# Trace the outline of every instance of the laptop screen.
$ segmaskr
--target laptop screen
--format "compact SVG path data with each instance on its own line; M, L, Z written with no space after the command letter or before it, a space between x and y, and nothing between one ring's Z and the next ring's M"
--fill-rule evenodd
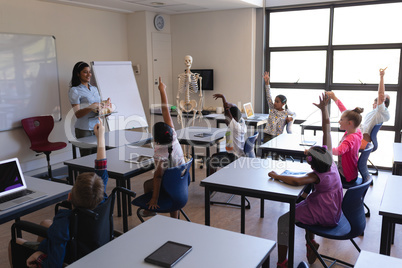
M4 196L11 193L26 189L27 188L25 182L19 163L17 158L9 159L8 160L0 161L0 197Z

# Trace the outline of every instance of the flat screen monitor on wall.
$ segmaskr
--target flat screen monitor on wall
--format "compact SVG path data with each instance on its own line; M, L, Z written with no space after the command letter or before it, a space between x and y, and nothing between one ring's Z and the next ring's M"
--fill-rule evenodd
M191 69L191 72L194 73L198 73L202 78L202 90L213 90L214 84L214 74L213 69ZM200 86L199 81L198 82L198 86Z

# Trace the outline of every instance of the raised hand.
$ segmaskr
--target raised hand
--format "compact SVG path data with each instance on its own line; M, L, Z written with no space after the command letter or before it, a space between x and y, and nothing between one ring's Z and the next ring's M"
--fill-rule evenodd
M213 96L216 101L218 98L223 98L223 95L221 94L214 94Z
M166 86L162 81L161 77L159 77L159 83L158 87L159 91L164 92L166 90Z
M384 76L385 75L385 71L387 68L388 67L384 68L385 69L381 68L379 69L380 75L380 76Z
M269 85L270 78L269 73L270 72L265 71L263 77L266 85Z
M327 107L329 100L329 96L327 94L323 93L322 94L319 98L320 102L318 104L316 103L312 103L316 106L321 110L323 110Z

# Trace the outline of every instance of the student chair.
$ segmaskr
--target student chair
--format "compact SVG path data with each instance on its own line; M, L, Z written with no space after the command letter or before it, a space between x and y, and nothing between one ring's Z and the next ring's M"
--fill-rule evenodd
M24 130L29 138L31 145L30 149L34 151L39 154L43 153L46 155L48 170L48 176L50 180L61 181L52 177L52 171L50 163L50 156L51 152L65 148L68 145L64 142L49 142L48 138L54 126L54 120L52 116L48 115L49 116L39 116L22 119L21 122Z
M298 268L309 268L308 264L305 262L303 261L299 263L297 267Z
M364 212L363 200L372 180L371 176L369 176L364 179L362 184L349 188L344 195L342 205L342 214L338 225L334 227L326 227L315 225L309 225L298 222L295 224L299 227L304 229L309 232L325 238L337 240L350 240L360 253L360 249L353 239L354 238L359 236L364 232L366 224L366 218ZM329 256L320 255L313 245L307 233L306 236L306 241L320 261L324 268L325 267L330 267L337 262L352 267L353 265ZM333 261L332 265L327 266L323 259L324 258Z
M366 147L361 153L359 157L357 165L358 165L358 169L362 177L358 177L356 181L349 183L343 183L342 185L344 189L346 189L362 184L363 181L368 179L370 175L367 164L368 158L374 147L372 143L368 143ZM370 217L370 210L368 206L364 203L363 203L366 209L367 209L366 216L366 217Z
M379 123L381 124L376 124L373 128L370 134L371 142L373 144L373 148L372 152L376 151L378 147L378 142L377 135L379 131L382 126L383 123ZM375 170L376 171L370 174L374 175L378 175L378 168L372 163L370 159L368 159L368 160Z
M247 157L251 158L255 158L256 156L254 148L255 147L255 143L258 137L259 134L260 133L256 131L252 136L248 137L244 145L244 149L243 149L246 156ZM239 204L230 203L230 202L233 198L236 195L231 195L231 197L225 202L210 201L210 204L231 205L229 206L241 207L241 205ZM247 204L245 208L247 209L250 209L251 207L250 202L246 197L245 199L247 203Z
M191 166L193 159L190 159L189 161L179 166L166 169L163 175L161 185L161 189L159 195L158 202L159 208L150 211L158 213L167 213L179 210L183 215L187 221L191 221L184 212L183 208L186 204L188 200L188 187L190 183L190 179L189 170ZM140 214L141 209L148 209L147 203L151 200L152 196L152 192L149 192L138 197L133 200L132 203L135 206L139 207L137 210L137 215L141 222L145 222L143 218Z
M70 231L70 239L67 245L64 263L68 264L77 260L112 240L119 233L114 230L113 221L113 214L116 192L124 193L135 198L135 193L122 187L116 187L105 201L93 210L78 208L72 209L70 201L63 201L55 206L56 213L61 207L72 210L69 229ZM21 231L27 232L47 238L47 228L28 221L17 221L12 226L12 236L11 243L13 268L26 267L26 259L36 251L16 243L16 238L21 237Z

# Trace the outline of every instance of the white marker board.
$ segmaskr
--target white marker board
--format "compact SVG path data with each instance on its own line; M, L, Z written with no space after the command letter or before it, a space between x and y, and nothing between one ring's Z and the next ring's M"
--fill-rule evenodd
M114 108L117 113L111 115L107 117L110 130L121 129L127 129L144 127L148 127L145 114L132 67L131 61L95 61L91 63L96 83L102 99L103 100L110 98Z
M4 131L16 128L21 126L21 119L35 116L48 115L52 115L55 121L61 121L59 84L56 52L55 37L48 35L40 35L0 33L0 131Z

